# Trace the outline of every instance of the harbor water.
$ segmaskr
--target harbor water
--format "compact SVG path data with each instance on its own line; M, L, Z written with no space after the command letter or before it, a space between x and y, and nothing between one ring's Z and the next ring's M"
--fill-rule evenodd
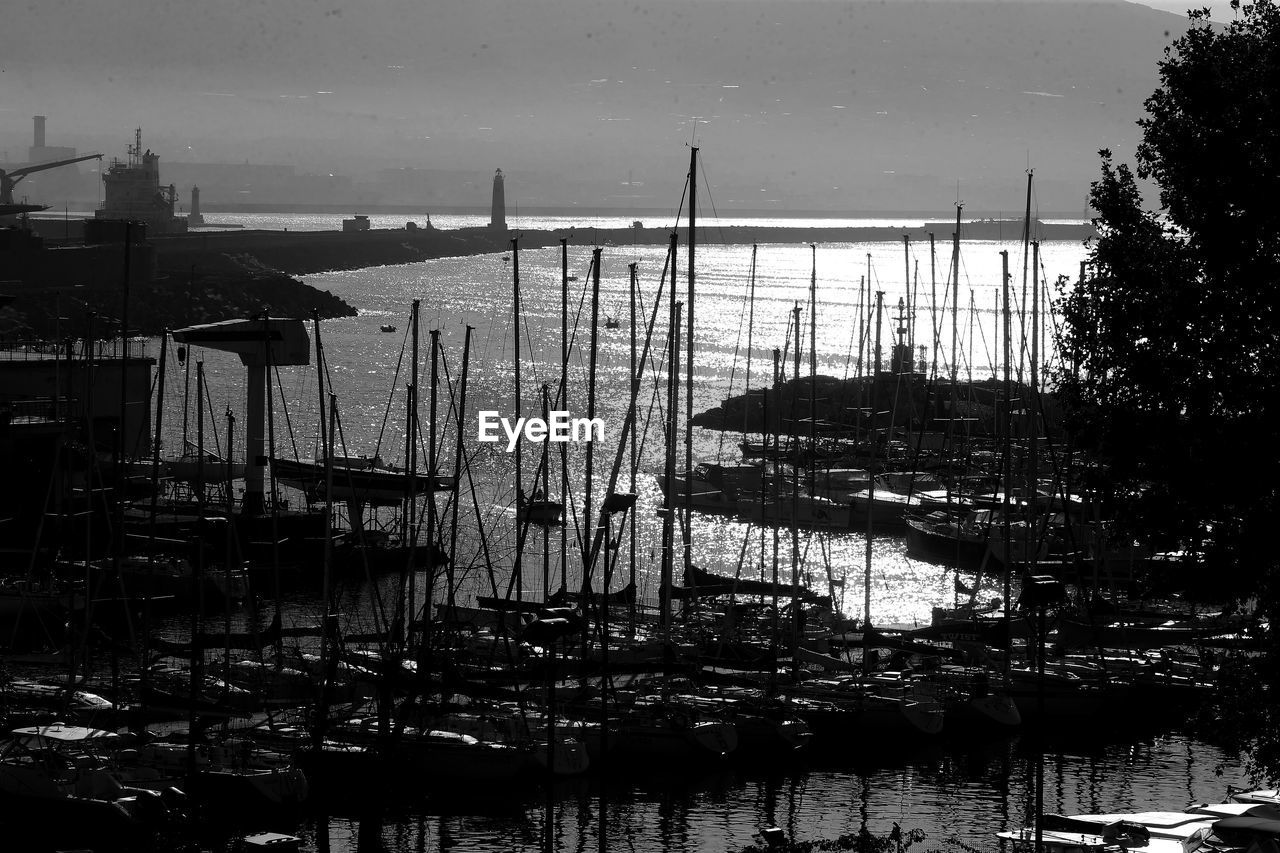
M420 300L422 430L428 430L429 341L439 333L438 457L449 474L459 429L449 386L460 376L466 330L472 327L467 402L460 432L478 497L460 507L457 595L461 604L509 584L515 549L515 454L499 443L476 442L479 410L511 418L540 414L542 386L555 396L561 369L561 255L555 247L304 276L306 282L352 303L360 314L320 324L328 379L340 413L339 454L404 462L411 301ZM928 372L948 373L954 359L960 379L996 376L1002 265L1007 251L1013 298L1014 371L1029 369L1030 304L1024 301L1021 239L963 242L954 289L949 235L935 246L885 243L751 246L718 244L710 227L699 235L695 269L693 410L697 413L771 381L775 349L791 377L799 339L802 377L809 372L810 287L816 292L816 363L818 374L852 378L875 330L864 308L868 292L883 292L882 347L889 349L899 297L914 304L912 337ZM948 837L980 850L998 850L995 832L1030 823L1036 747L1017 737L974 744L943 739L893 754L871 748L835 766L808 765L783 773L728 767L702 775L654 775L615 768L603 791L608 801L607 850L741 850L764 825L777 824L796 840L915 828L927 833L926 849L941 848ZM634 262L640 295L636 348L663 286L639 394L635 577L640 598L655 602L660 559L657 473L663 461L669 284L661 285L667 246L603 246L594 340L597 348L596 393L590 396L592 246L579 230L569 245L569 378L567 396L549 406L586 416L592 398L605 438L594 445L596 508L626 421L632 341L630 267ZM1114 720L1083 720L1064 742L1045 745L1044 809L1064 813L1172 808L1224 798L1227 783L1244 784L1238 760L1174 732L1145 728L1116 738ZM549 792L537 786L508 795L483 790L391 803L384 809L316 813L291 827L311 849L335 851L513 851L541 849ZM874 534L869 567L865 535L800 533L800 576L823 588L828 576L842 581L837 604L846 616L862 618L865 585L870 584L871 618L876 625L924 625L932 609L955 600L955 571L908 557L902 538ZM762 530L726 517L695 516L690 534L692 563L710 571L764 577ZM277 455L319 456L316 368L280 368L274 398ZM556 850L598 849L600 780L592 776L551 790ZM581 579L572 556L561 569L558 533L544 546L540 535L526 543L520 584L525 600ZM244 410L243 371L235 357L194 350L188 356L206 365L209 414ZM341 617L354 632L375 624L366 610L396 587L394 577L345 586ZM179 368L168 375L165 443L173 448L193 435L194 413L173 413L194 381ZM1044 243L1039 252L1041 282L1076 278L1085 249L1077 243ZM742 433L694 429L694 461L736 462ZM569 445L571 542L582 517L586 444ZM519 265L521 410L515 405L513 290ZM523 488L528 494L543 445L523 445ZM688 248L682 233L677 258L679 299L687 302ZM315 619L314 602L292 599L286 619ZM1052 315L1043 318L1044 360L1052 370ZM983 601L1001 595L997 580L987 577L978 593ZM792 545L787 539L777 571L790 578ZM632 487L625 453L618 478L620 492ZM553 455L551 491L558 494L559 462ZM246 222L249 227L283 227L279 221ZM627 577L630 554L622 555L617 571ZM688 304L682 306L682 342L689 320ZM432 600L445 594L437 580ZM526 227L557 227L531 220Z
M821 767L771 774L732 770L698 776L647 776L627 773L607 786L606 849L687 853L738 851L753 844L752 836L765 826L779 826L796 842L835 838L865 830L882 838L897 826L926 834L918 850L1002 850L996 831L1030 825L1034 817L1034 751L1015 741L921 748L897 757L865 758L851 766ZM1213 749L1176 735L1137 735L1120 743L1101 743L1113 721L1097 720L1074 738L1078 745L1050 747L1044 762L1044 808L1053 813L1114 813L1183 808L1195 802L1221 802L1229 781L1240 781L1237 766ZM296 832L315 850L402 853L540 851L546 816L546 790L535 789L522 798L505 797L483 790L399 805L377 815L319 814L296 826ZM553 820L557 851L598 850L600 785L593 779L555 787Z

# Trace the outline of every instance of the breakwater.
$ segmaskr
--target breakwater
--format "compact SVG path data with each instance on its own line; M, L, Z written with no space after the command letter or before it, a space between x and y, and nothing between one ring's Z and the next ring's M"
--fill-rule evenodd
M563 237L578 245L626 246L667 244L672 229L651 227L609 228L576 227L572 229L507 231L484 228L446 229L425 228L352 231L249 231L203 232L157 238L154 242L160 267L172 269L194 268L207 271L244 269L273 270L292 275L416 262L429 259L508 251L511 239L518 236L521 249L556 246ZM856 227L712 226L703 230L699 239L711 243L748 245L755 243L836 243L901 241L905 236L914 242L927 242L932 232L936 240L950 240L954 223L926 223L914 228L864 226ZM962 235L964 239L1020 240L1024 227L1021 220L990 220L963 224ZM1031 235L1040 240L1083 241L1095 233L1089 224L1033 223Z
M356 315L356 309L337 296L304 283L243 253L234 258L219 254L171 256L158 249L162 241L125 245L109 244L45 247L38 238L21 238L21 232L11 229L0 232L0 259L5 271L0 296L6 297L0 311L0 340L19 340L116 336L126 317L131 335L157 335L165 329L255 315L267 311L276 316L308 317L317 312L323 319Z
M500 251L510 246L506 233L480 229L447 230L422 228L418 229L376 229L361 231L241 231L201 232L155 238L154 243L159 268L172 270L193 269L202 274L272 271L292 275L416 262L436 258L481 254Z
M0 317L0 335L8 337L84 333L74 327L92 313L104 318L123 315L123 281L127 271L130 284L130 328L133 333L156 334L165 328L253 315L267 309L279 316L310 316L314 310L324 318L355 315L355 308L338 298L296 280L294 276L509 251L514 236L523 250L552 247L564 238L577 245L626 246L667 244L672 231L669 227L645 227L507 231L484 228L391 228L350 231L234 230L157 236L132 248L127 265L122 245L50 245L17 229L6 229L0 242L0 257L6 261L6 294L15 298ZM927 222L912 228L881 226L824 227L756 226L705 226L699 235L702 242L734 245L881 242L950 240L955 223ZM962 224L964 240L1020 240L1022 220L985 220ZM1030 233L1040 240L1083 241L1094 233L1090 225L1034 222ZM59 330L57 317L68 318Z

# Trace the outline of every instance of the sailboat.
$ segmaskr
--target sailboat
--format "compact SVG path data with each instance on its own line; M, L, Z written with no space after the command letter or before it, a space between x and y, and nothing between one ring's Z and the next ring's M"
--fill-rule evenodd
M112 766L111 757L124 739L115 732L88 727L56 724L15 728L0 746L0 815L4 820L7 841L25 850L91 845L96 849L129 851L153 848L167 831L179 826L185 799L180 792L161 793L126 783Z
M278 457L271 459L277 481L301 490L313 501L322 501L327 494L332 500L375 506L398 506L409 493L420 496L430 491L449 491L456 485L454 478L440 475L428 476L426 472L411 473L404 468L388 465L378 456L340 456L334 458L332 484L326 485L326 459L322 457L314 460L294 460Z

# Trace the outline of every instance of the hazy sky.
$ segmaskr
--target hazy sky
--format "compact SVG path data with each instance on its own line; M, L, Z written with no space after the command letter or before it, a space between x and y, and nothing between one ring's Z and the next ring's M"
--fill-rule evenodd
M1234 14L1230 6L1230 0L1202 0L1198 3L1185 0L1142 0L1143 4L1153 8L1184 15L1189 9L1210 8L1213 21L1230 21Z
M312 172L360 176L389 168L491 171L500 165L508 175L508 195L519 202L606 204L609 194L677 195L689 142L696 139L726 205L878 207L904 199L943 197L940 208L965 187L989 187L993 196L1014 195L1029 165L1057 209L1079 209L1103 146L1129 157L1144 99L1155 89L1162 50L1186 26L1185 2L1153 0L1144 6L1109 0L432 0L116 0L104 8L99 0L19 0L0 29L0 156L20 161L31 142L31 115L48 115L48 143L122 156L136 126L164 162L287 163ZM1215 0L1215 20L1230 19L1228 4Z

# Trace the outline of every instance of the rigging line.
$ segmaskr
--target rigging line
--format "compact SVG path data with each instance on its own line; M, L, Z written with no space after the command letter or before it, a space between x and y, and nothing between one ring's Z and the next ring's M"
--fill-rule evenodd
M581 323L588 287L588 283L594 268L595 259L593 251L592 259L589 263L587 272L583 277L579 303L574 318L567 350L564 355L563 365L567 366L575 353L575 345ZM581 350L577 350L579 368L583 368ZM557 401L561 398L558 391Z
M280 379L279 366L273 364L273 369L275 373L276 385L280 393L281 403L281 409L284 415L286 428L289 436L292 448L294 461L299 461L297 442L290 418L287 400L285 398L283 385Z
M665 415L663 411L659 392L663 383L661 379L661 368L665 361L668 347L657 347L659 360L656 364L652 349L641 365L640 371L642 380L646 363L652 371L653 379L653 389L643 430L638 440L638 447L644 447L652 418L653 409L656 399L659 409L659 413L665 425ZM655 305L660 305L665 286L667 272L671 266L672 254L669 246L655 297Z
M489 580L493 597L497 598L499 593L493 570L493 562L485 529L486 519L481 510L471 466L472 458L481 451L478 445L469 453L464 450L463 457L463 469L465 470L472 502L485 569ZM455 471L455 484L460 484L460 473Z
M379 456L381 444L386 429L396 388L403 363L406 346L410 332L410 327L406 327L396 366L386 404L382 422L374 450L374 456Z
M702 174L703 183L705 188L705 198L710 204L713 217L717 220L716 230L721 243L725 243L725 226L719 222L719 216L717 207L715 203L706 169L705 161L705 157L698 157L697 164Z
M513 322L510 312L503 311L500 316L499 323L496 324L501 332L499 343L498 361L504 361L506 357L506 344L510 341L512 329L511 323Z
M784 365L788 362L789 351L794 314L794 310L788 312L788 319L781 356ZM798 340L799 334L799 330L797 326L796 331ZM785 370L784 372L784 382L785 380ZM797 339L797 347L799 344Z
M970 384L972 381L972 335L971 330L966 329L967 335L962 335L960 339L961 350L957 355L957 366L965 369L968 373ZM969 311L972 312L974 307L974 298L972 289L970 289L971 297Z
M485 362L490 362L490 349L492 338L496 324L492 323L485 323L486 333L485 340L480 359ZM463 323L460 319L459 324Z
M375 608L374 614L375 618L375 626L380 633L384 624L388 624L380 590L369 575L368 562L365 556L365 569L374 600ZM346 443L341 410L333 412L344 457L350 454ZM351 484L351 472L349 467L346 472L349 487ZM348 523L354 526L353 520L349 518Z
M985 336L985 330L982 323L978 323L977 325L983 346L983 350L989 364L993 364L991 348Z
M799 566L808 566L809 560L809 554L813 540L816 531L811 529L806 531L805 546L800 558ZM812 577L810 571L806 569L803 575L807 588L811 588L812 582Z
M202 404L207 404L206 407L210 420L210 428L213 434L214 447L216 451L215 458L220 457L221 451L220 440L217 429L217 419L213 408L210 394L209 383L206 381L204 388L205 399ZM203 448L199 448L199 453L202 455L208 452ZM230 460L230 453L226 459Z
M526 346L528 353L528 357L527 361L523 363L528 365L532 372L531 378L535 387L540 387L543 383L539 376L539 364L535 352L533 344L533 337L528 322L528 316L526 311L521 317L521 321L524 326L524 335L523 340Z
M584 279L578 307L574 317L573 332L567 342L562 342L562 346L566 346L559 361L564 378L568 379L569 367L574 350L578 328L582 313L589 280L591 276L592 265L595 258L593 253L586 271L582 277ZM551 402L555 406L560 406L563 400L567 399L567 388L561 387L561 382L557 381L553 383L547 382L548 386L555 384L556 392ZM579 359L578 366L582 366Z
M688 194L689 188L689 182L690 176L687 175L673 223L668 230L675 232L679 232L679 224L684 211L684 204Z
M728 397L732 398L737 365L742 343L742 322L747 313L749 299L743 299L740 313L737 338L735 342L734 355L729 380ZM719 433L719 437L717 445L717 460L721 460L726 430L721 429ZM749 391L749 372L746 378L746 386ZM750 357L750 352L748 347L748 365ZM744 407L746 403L745 392L744 392ZM748 283L748 292L750 289L750 283Z
M665 414L662 404L662 385L655 370L655 376L643 428L638 438L638 447L643 448L647 441L647 437L653 417L653 412L656 404L661 422L665 424ZM649 360L652 362L652 355Z
M437 439L438 443L434 454L430 453L430 447L426 444L421 445L425 459L435 459L438 464L441 458L446 452L445 448L448 430L456 426L457 416L457 397L460 392L453 381L449 370L446 352L441 344L439 351L440 364L447 391L447 402L443 428L437 429ZM423 430L418 430L420 443L423 439ZM429 471L428 476L434 476L436 471ZM425 438L429 442L430 438L429 433ZM431 501L423 501L424 506Z

